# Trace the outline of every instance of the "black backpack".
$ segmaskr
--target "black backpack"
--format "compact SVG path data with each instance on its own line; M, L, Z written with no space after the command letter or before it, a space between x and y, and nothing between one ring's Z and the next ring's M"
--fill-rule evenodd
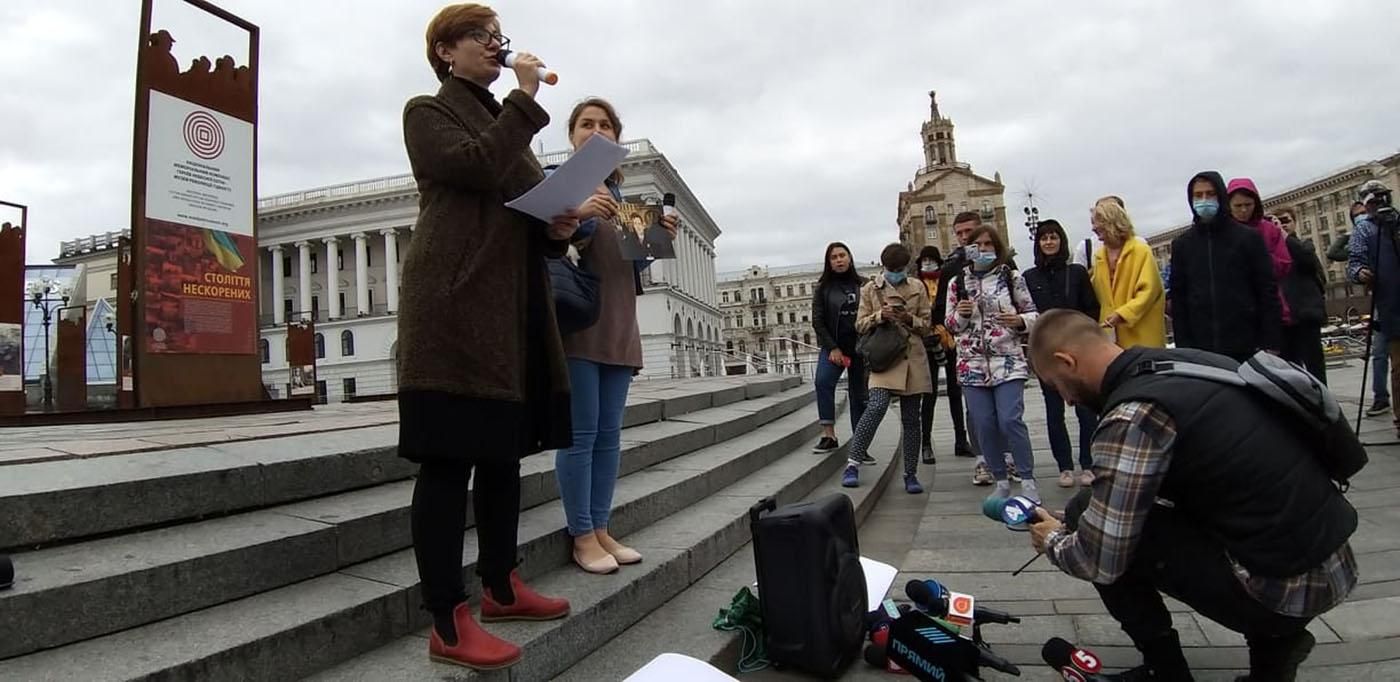
M1285 423L1291 424L1306 441L1318 462L1343 493L1348 489L1350 479L1368 463L1368 456L1358 437L1346 420L1341 407L1327 387L1301 367L1265 351L1259 351L1234 372L1217 367L1175 360L1150 362L1136 373L1150 373L1197 378L1245 388L1284 409L1278 414Z

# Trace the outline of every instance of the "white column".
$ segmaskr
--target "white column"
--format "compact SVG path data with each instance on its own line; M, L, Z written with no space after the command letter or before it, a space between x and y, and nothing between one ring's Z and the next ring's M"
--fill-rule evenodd
M380 232L384 235L385 252L386 292L387 311L394 314L398 308L398 266L397 231L393 228L389 228Z
M272 256L272 285L273 315L274 323L278 325L285 324L284 291L283 249L282 245L275 245L269 248Z
M340 309L337 268L338 258L338 237L329 237L322 240L326 246L326 256L324 260L324 267L327 284L326 288L328 300L328 319L340 319L344 312Z
M368 316L373 312L369 310L369 297L367 251L367 235L363 233L357 233L353 235L355 243L356 263L357 308L359 316Z
M311 315L312 304L311 255L311 243L306 241L300 241L295 244L299 250L299 282L301 319L309 319Z

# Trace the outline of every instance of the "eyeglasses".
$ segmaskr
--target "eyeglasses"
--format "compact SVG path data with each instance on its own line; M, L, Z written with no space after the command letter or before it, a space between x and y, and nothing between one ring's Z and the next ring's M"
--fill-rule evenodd
M511 39L499 33L493 33L484 29L473 29L468 31L465 35L484 47L489 47L493 41L497 42L501 49L507 49L511 43Z

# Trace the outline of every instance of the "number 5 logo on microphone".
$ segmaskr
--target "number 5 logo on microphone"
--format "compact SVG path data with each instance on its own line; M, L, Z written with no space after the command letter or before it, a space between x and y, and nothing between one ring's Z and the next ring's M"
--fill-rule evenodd
M1076 649L1072 655L1072 659L1074 663L1079 669L1089 673L1098 673L1102 668L1101 663L1097 657L1091 652L1081 649Z

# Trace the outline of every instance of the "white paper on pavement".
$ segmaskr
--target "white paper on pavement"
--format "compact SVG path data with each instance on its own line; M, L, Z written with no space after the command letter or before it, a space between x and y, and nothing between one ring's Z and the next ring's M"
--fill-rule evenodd
M868 607L872 610L876 609L882 602L893 583L898 571L894 566L873 560L862 556L860 562L865 575L868 593Z
M706 663L688 656L672 653L665 653L658 656L645 666L625 679L624 682L737 682L737 680Z
M508 207L547 222L554 217L576 208L594 192L617 168L628 153L627 148L614 143L600 135L592 135L584 145L540 183L519 197L505 204Z

